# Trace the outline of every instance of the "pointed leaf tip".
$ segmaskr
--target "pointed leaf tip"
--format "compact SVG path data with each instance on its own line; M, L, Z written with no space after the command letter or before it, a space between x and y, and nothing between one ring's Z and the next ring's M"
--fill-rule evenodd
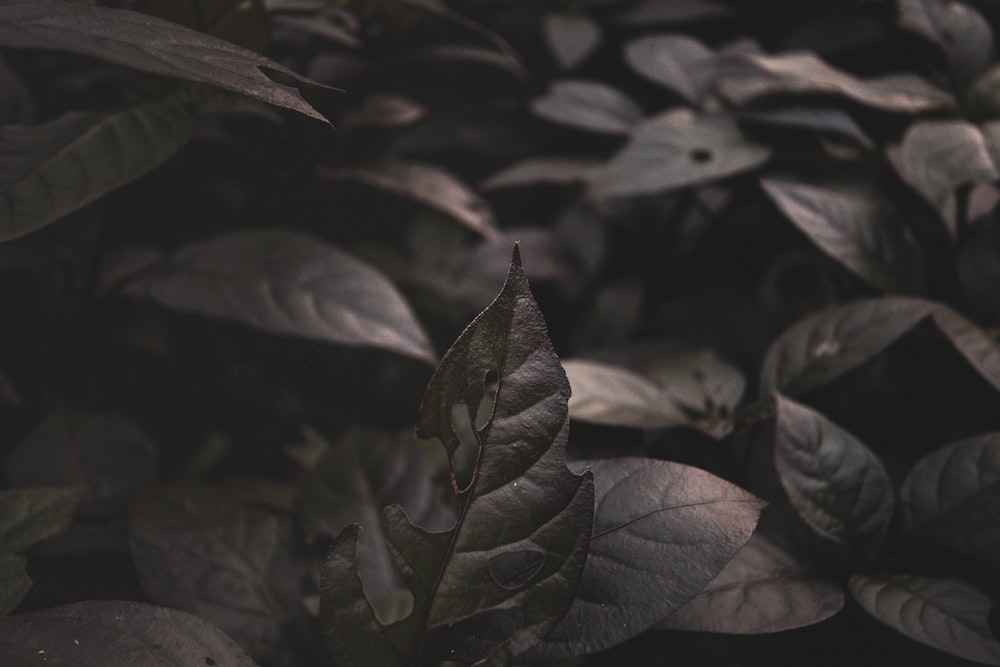
M512 254L512 258L511 262L513 266L521 267L522 265L519 247L519 242L515 242Z

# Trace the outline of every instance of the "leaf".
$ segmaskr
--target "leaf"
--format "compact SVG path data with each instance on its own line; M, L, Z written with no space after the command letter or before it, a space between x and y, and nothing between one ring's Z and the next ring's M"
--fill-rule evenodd
M697 468L662 460L636 458L585 462L594 475L596 507L594 534L574 605L543 642L522 657L530 659L563 659L606 649L647 630L689 601L717 575L751 536L765 502L738 487Z
M32 545L64 530L72 520L79 492L72 488L29 488L0 491L0 553L14 554L23 552Z
M870 150L875 145L849 113L833 107L799 106L785 106L772 109L765 109L742 112L739 117L742 121L809 131L824 134L832 134L852 140L856 145Z
M662 24L673 24L691 22L722 17L731 13L731 9L725 5L707 0L644 0L619 17L619 22L628 25L646 26Z
M601 82L579 79L553 80L546 95L533 101L530 108L535 114L549 121L596 133L613 134L625 134L643 117L643 111L632 99L618 89Z
M855 185L833 189L790 180L762 179L761 183L766 193L780 210L825 253L874 286L884 291L917 291L922 284L921 265L916 250L906 237L892 204L873 189Z
M314 471L302 484L297 511L303 530L310 541L323 537L334 539L349 523L370 526L360 536L359 565L369 599L379 606L380 598L391 600L402 586L380 526L383 506L398 503L416 524L435 530L443 530L454 524L454 512L445 505L434 479L436 470L423 455L412 435L352 429L320 461Z
M74 112L38 125L16 125L0 127L0 240L5 241L34 232L156 168L178 151L191 138L192 117L178 96L159 101L144 103L110 114Z
M396 289L378 270L311 235L287 229L274 228L238 231L203 240L180 250L155 270L138 279L130 287L130 294L141 294L170 308L232 321L273 333L317 339L336 344L378 347L426 361L435 359L429 340L406 302Z
M796 51L777 55L745 54L727 56L727 60L748 65L749 71L723 79L718 82L718 89L721 94L735 104L742 106L761 98L778 94L823 94L836 95L876 109L900 113L916 113L925 111L954 109L955 102L949 94L924 79L912 74L890 75L863 80L830 66L810 52Z
M17 445L5 461L9 480L14 487L76 487L79 491L78 511L86 515L105 515L122 511L127 498L151 484L156 480L156 445L142 428L131 419L114 413L89 413L61 407L53 411L39 422ZM52 496L53 509L61 514L68 499Z
M550 50L559 66L565 70L573 69L593 53L600 43L602 35L600 25L589 17L551 12L544 16L542 27Z
M579 359L565 360L563 364L571 383L572 393L569 404L571 418L600 424L637 428L664 428L683 426L696 428L713 437L723 438L732 428L731 416L743 393L746 384L741 373L707 349L657 346L638 351L634 349L623 353L632 358L628 368L599 361Z
M241 507L205 486L161 488L139 498L129 507L128 538L139 582L147 596L159 604L185 610L217 626L231 636L252 655L269 664L286 664L289 659L289 646L295 646L294 629L302 622L305 611L301 604L299 582L305 574L304 565L294 553L295 538L294 527L289 519L266 511Z
M978 11L964 2L937 0L899 0L899 15L900 25L926 38L939 46L947 58L951 70L960 82L966 82L984 69L992 61L993 39L990 25Z
M679 34L661 34L641 37L626 44L624 51L625 61L640 75L678 94L689 103L696 104L701 102L709 90L714 78L714 73L712 68L714 53L698 40L690 36Z
M400 196L443 213L485 237L492 238L497 234L494 218L487 202L451 173L434 165L412 162L392 161L364 168L321 169L321 175L328 179L355 182Z
M777 546L756 533L706 588L657 626L662 629L735 634L767 634L808 626L825 620L836 613L844 606L842 586L809 575L803 565Z
M949 230L954 234L957 223L957 205L954 189L959 186L970 183L990 183L1000 179L1000 172L990 151L989 141L978 127L963 120L928 120L911 123L903 137L895 165L901 178L908 183L939 211Z
M916 641L957 656L985 664L1000 665L1000 645L991 631L988 619L992 604L988 597L973 587L957 579L935 579L913 576L880 576L856 575L850 578L849 590L856 601L870 614L887 625Z
M366 97L361 107L349 114L344 120L344 125L379 128L405 127L421 120L426 114L426 108L422 105L407 97L390 93L374 93Z
M980 329L945 306L927 300L905 297L887 297L879 299L861 300L823 311L805 318L788 329L772 343L765 356L761 373L760 394L766 396L776 389L788 394L800 394L832 381L876 356L924 319L930 317L957 350L987 382L1000 390L1000 348Z
M886 535L895 507L892 483L878 458L855 437L812 409L776 394L777 420L775 439L775 463L779 478L793 506L804 521L818 534L846 547L860 563L870 562L877 554Z
M965 102L963 106L967 109L970 116L975 115L989 117L996 116L1000 111L1000 65L993 65L972 81L965 92Z
M546 158L529 158L510 165L491 175L479 185L482 190L490 191L505 188L546 184L569 184L590 181L600 170L602 163L593 160Z
M632 133L629 143L612 158L605 173L596 178L591 191L600 198L654 194L706 183L756 168L766 162L771 153L769 148L746 139L732 119L721 115L697 114L687 109L676 109L642 122Z
M0 616L7 614L16 609L32 586L32 581L27 572L27 560L25 556L6 553L0 553ZM4 639L0 638L0 648ZM0 620L0 627L2 627L2 620Z
M255 663L227 636L201 619L184 612L137 602L109 601L86 601L24 614L0 618L0 663L12 665L46 664L55 667L149 667L153 665L175 667L190 665L217 665L221 667L255 667Z
M320 85L261 55L228 42L146 14L58 0L7 0L0 4L0 47L66 51L153 74L162 75L215 86L304 114L327 123L325 117L307 103L295 88L272 81L264 72L271 71L314 85Z
M964 293L975 312L987 321L996 321L1000 314L1000 292L995 289L1000 280L1000 225L992 215L986 214L982 220L970 229L960 249L957 266L958 274ZM990 210L995 206L989 205Z
M585 561L593 514L593 489L590 474L574 475L564 465L569 387L546 334L544 320L533 299L516 250L507 281L496 300L473 321L452 346L431 378L418 416L418 435L440 438L453 465L459 443L453 417L475 429L479 446L474 474L465 489L455 488L461 508L455 527L434 534L414 525L399 506L389 506L383 515L384 529L398 568L414 599L412 614L390 626L381 626L364 594L357 571L358 527L348 527L335 542L322 575L321 621L327 644L339 665L415 665L442 658L469 662L521 652L536 643L568 608ZM491 377L497 382L488 418L481 427L474 419ZM516 576L520 562L525 578Z

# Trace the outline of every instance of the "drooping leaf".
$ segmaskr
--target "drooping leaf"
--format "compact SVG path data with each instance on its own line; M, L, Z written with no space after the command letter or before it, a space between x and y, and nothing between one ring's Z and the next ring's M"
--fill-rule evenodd
M852 596L867 612L882 622L912 639L959 657L990 665L1000 665L1000 644L991 631L988 619L992 604L989 598L977 589L958 579L935 579L905 575L890 576L856 575L850 579L849 588Z
M454 524L454 511L446 506L435 478L435 469L423 455L412 434L384 433L357 429L343 436L319 462L313 472L303 483L297 505L298 517L309 541L321 536L332 539L351 523L368 526L360 536L359 565L369 599L378 607L381 600L391 600L402 587L381 528L382 507L394 503L400 505L415 524L434 530L443 530Z
M198 665L217 665L221 667L257 667L255 663L228 637L216 628L197 617L181 611L137 602L109 601L87 601L24 614L0 618L0 664L11 665L45 664L54 667L134 667Z
M455 488L461 508L454 528L434 534L414 525L399 506L388 506L383 516L384 530L399 571L414 599L411 615L388 627L380 625L363 591L357 568L358 527L348 527L335 542L323 572L321 619L327 644L340 665L415 665L439 657L472 662L504 653L519 653L536 643L569 606L583 567L593 514L593 489L590 474L573 475L564 464L569 387L546 335L544 320L532 297L516 251L508 279L498 298L472 322L447 353L429 383L418 418L419 435L438 437L452 462L459 444L454 420L467 421L478 437L479 450L472 477L464 489ZM490 378L496 378L496 388L488 418L480 427L475 418Z
M523 656L530 659L562 659L606 649L649 629L690 600L716 576L750 538L765 502L736 486L697 468L666 461L636 458L585 462L594 475L596 505L593 537L577 595L568 613L540 644Z
M8 0L0 4L0 45L10 48L66 51L103 60L128 68L215 86L238 93L327 122L324 116L307 103L293 87L277 83L266 75L264 71L273 71L305 83L313 83L278 63L256 53L231 43L147 14L61 0Z
M927 300L904 297L887 297L854 302L820 312L805 318L788 329L772 343L765 356L761 372L760 394L766 396L776 389L788 394L798 394L830 382L878 355L891 344L925 318L930 317L941 331L982 377L1000 390L1000 348L985 332L947 307Z
M65 529L71 521L79 493L75 488L24 488L0 491L0 553L14 554L22 552L32 545Z
M696 38L680 34L661 34L641 37L626 44L624 54L626 62L640 75L675 92L688 102L694 104L700 103L707 92L714 78L712 67L714 53Z
M810 131L825 134L831 134L852 140L856 145L868 149L873 148L873 142L850 114L840 108L811 106L786 106L742 112L739 117L743 121Z
M554 81L550 86L547 94L531 102L531 110L537 115L550 121L588 131L609 134L625 134L642 118L643 113L638 104L618 89L598 81L572 79Z
M969 183L990 183L1000 178L1000 172L991 153L990 141L977 126L963 120L927 120L915 122L908 127L901 143L895 165L902 179L912 186L939 211L949 230L954 233L957 223L955 187Z
M161 488L139 498L129 507L128 538L139 581L145 593L156 603L193 613L225 631L252 655L269 664L283 664L290 659L289 647L295 645L295 629L303 620L305 610L301 603L300 581L306 572L303 563L296 554L294 526L290 518L257 509L243 508L205 486Z
M188 140L192 131L192 116L178 96L158 101L148 102L109 114L74 112L38 125L16 125L0 127L0 241L16 238L40 229L53 222L156 168L180 149Z
M875 190L860 186L827 188L801 182L775 179L761 179L762 186L776 206L825 253L871 284L887 292L899 291L906 292L918 290L922 283L921 268L915 248L906 238L893 206Z
M724 4L707 0L644 0L620 16L618 20L627 25L647 26L665 24L677 24L722 17L730 13L731 9Z
M529 158L510 165L491 175L480 184L481 189L489 191L504 188L545 184L569 184L581 182L585 183L594 178L601 168L601 163L593 160L546 158Z
M543 20L543 28L547 43L556 61L562 69L571 70L591 55L600 43L602 32L599 24L587 16L551 12L546 14Z
M323 178L355 182L400 196L441 212L489 239L497 235L493 215L487 202L450 172L434 165L413 162L391 161L365 168L342 168L321 170Z
M0 553L0 616L7 614L16 609L32 586L32 581L27 572L27 559L22 555L6 553Z
M770 149L745 137L731 118L723 115L697 114L687 109L676 109L642 122L631 134L629 143L612 158L605 173L596 178L593 185L593 194L598 197L606 197L653 194L709 182L750 170L763 164L770 157Z
M128 417L112 413L87 413L73 409L62 408L54 411L39 422L10 453L6 461L7 476L13 487L75 487L79 492L78 510L84 514L101 515L120 511L129 497L153 483L156 478L156 446L144 429ZM59 500L53 495L53 509L63 508L68 499Z
M130 286L130 293L143 295L170 308L228 320L275 333L317 339L339 344L378 347L426 361L435 359L429 341L405 300L391 283L376 269L313 236L297 231L276 228L233 232L198 242L178 251L157 269L146 273Z
M948 93L915 74L888 75L871 79L860 79L829 65L810 52L790 52L776 55L752 54L733 55L726 58L748 65L752 70L719 80L719 91L734 104L745 105L764 97L780 94L827 94L845 97L865 106L892 112L905 113L952 109L956 104Z
M712 582L701 592L659 624L658 628L732 634L761 634L779 632L818 623L837 613L844 605L843 586L809 575L804 566L786 552L755 533Z
M847 547L859 563L869 562L877 553L884 539L895 508L895 501L891 480L876 455L855 437L812 409L776 394L777 420L775 439L775 463L779 478L793 506L804 521L820 535Z
M993 37L990 25L977 10L965 2L955 2L943 0L901 0L898 4L900 23L903 27L923 36L940 47L947 59L952 72L961 83L967 82L991 62L993 54Z

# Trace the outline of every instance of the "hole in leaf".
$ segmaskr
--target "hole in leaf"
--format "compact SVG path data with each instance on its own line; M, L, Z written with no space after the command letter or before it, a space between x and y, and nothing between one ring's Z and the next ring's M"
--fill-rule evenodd
M478 408L475 420L475 427L477 431L481 431L487 424L492 414L497 392L499 385L499 380L497 372L491 368L484 377L484 395Z
M711 150L700 148L690 150L689 157L693 162L701 164L709 162L713 156Z
M483 385L483 395L473 415L464 403L455 403L451 409L451 426L459 441L452 460L453 473L457 490L464 491L471 481L479 452L479 434L488 423L492 415L498 384L498 375L496 371L490 370L484 374Z
M520 588L529 583L534 576L541 570L545 562L545 555L541 551L526 551L505 552L491 558L489 562L490 575L499 586L509 590L514 590Z

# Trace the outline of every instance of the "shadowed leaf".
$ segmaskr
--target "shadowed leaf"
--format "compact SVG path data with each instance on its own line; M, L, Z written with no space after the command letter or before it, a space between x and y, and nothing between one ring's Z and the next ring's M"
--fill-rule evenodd
M79 494L79 490L72 488L24 488L0 491L0 553L21 553L32 545L63 530L71 522Z
M27 572L27 559L23 555L0 553L0 615L6 614L16 609L33 584ZM2 646L2 639L0 639L0 646Z
M531 110L537 115L550 121L588 131L609 134L625 134L643 117L643 111L632 99L616 88L602 82L574 79L553 81L550 86L547 94L531 102Z
M601 27L590 17L555 13L547 13L543 21L543 28L548 45L560 67L566 70L573 69L590 55L597 47L601 40Z
M993 47L993 37L990 25L978 11L967 3L943 0L899 0L900 25L924 37L939 46L945 55L952 72L960 82L967 82L991 62Z
M725 16L731 12L730 8L724 4L707 0L644 0L619 17L620 22L629 25L645 26L667 24L677 24L721 17Z
M647 36L631 41L625 46L624 55L627 62L636 72L648 79L676 93L688 102L694 104L700 103L707 92L714 77L712 66L714 53L698 40L686 35L663 34Z

